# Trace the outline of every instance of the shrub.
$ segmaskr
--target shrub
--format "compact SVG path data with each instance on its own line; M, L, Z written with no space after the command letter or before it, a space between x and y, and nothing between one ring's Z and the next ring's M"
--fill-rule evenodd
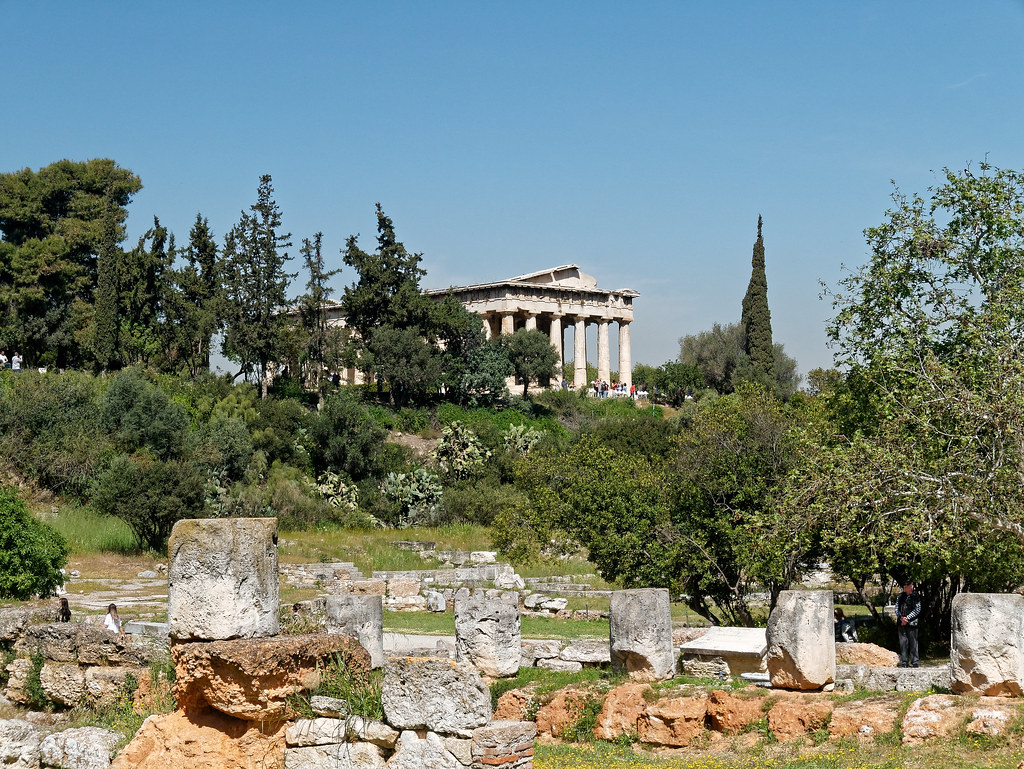
M193 466L185 462L154 460L145 456L130 457L122 454L115 457L94 484L92 504L101 513L118 517L132 529L141 545L158 551L162 550L175 522L183 518L201 517L205 507L205 493L203 479Z
M253 444L244 421L239 418L215 414L207 425L206 432L208 445L212 450L209 455L209 462L212 470L221 474L229 481L237 481L243 477L253 455Z
M46 597L52 595L63 582L61 570L67 563L68 548L64 539L50 527L32 517L24 503L10 488L0 488L0 598L26 600L35 595Z
M442 435L434 452L434 458L443 472L451 478L458 480L466 479L480 469L491 452L483 447L474 432L457 420L442 429Z
M433 522L434 517L440 507L442 492L442 487L437 477L423 468L417 468L408 473L388 473L381 485L382 494L400 504L400 526L417 525L427 525Z
M513 486L507 485L494 486L481 483L466 483L444 489L442 502L443 512L437 520L437 524L464 523L491 525L499 514L505 510L521 508L530 504L527 495Z
M385 457L385 443L386 431L370 417L365 408L353 398L339 392L327 398L320 413L313 419L309 428L309 451L313 466L318 474L329 470L349 477L356 481L375 474Z
M129 369L116 375L105 396L102 413L102 425L114 434L115 441L122 450L130 453L146 447L160 458L165 459L178 456L184 444L188 423L184 407L172 401L164 391L146 380L137 369Z

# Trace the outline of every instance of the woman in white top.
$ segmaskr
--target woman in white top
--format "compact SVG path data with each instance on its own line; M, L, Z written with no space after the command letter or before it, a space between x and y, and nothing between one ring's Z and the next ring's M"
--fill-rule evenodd
M122 640L124 636L116 605L112 603L108 606L108 610L104 620L104 624L105 628L116 634Z

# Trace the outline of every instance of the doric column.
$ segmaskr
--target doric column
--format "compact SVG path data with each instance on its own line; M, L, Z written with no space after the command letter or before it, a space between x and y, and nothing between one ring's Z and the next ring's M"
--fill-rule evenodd
M564 364L563 337L561 316L551 316L550 335L551 343L558 353L558 377L560 382L563 375Z
M627 387L632 384L630 334L629 321L619 320L619 378Z
M525 323L525 330L537 330L537 314L533 313L527 313Z
M597 374L598 378L604 382L610 382L610 362L609 339L609 321L601 318L598 322L598 351Z
M501 335L510 335L514 333L514 314L510 312L502 314L501 319Z
M485 338L489 341L491 341L493 336L490 319L488 316L482 316L482 322Z
M581 317L577 317L575 321L574 338L574 385L577 391L588 388L587 378L586 351L586 323L585 319Z

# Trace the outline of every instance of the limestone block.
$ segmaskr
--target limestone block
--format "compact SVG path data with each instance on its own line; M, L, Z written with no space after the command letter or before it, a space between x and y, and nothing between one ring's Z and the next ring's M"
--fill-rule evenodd
M456 659L469 663L484 675L492 677L513 676L517 674L521 660L521 628L517 593L511 593L498 598L489 598L478 591L468 596L455 599L455 623Z
M560 651L559 658L563 660L598 665L610 663L610 652L609 645L601 641L583 641L572 641Z
M0 609L0 642L9 642L18 640L27 625L52 621L55 617L55 610L43 608L34 608L13 607Z
M285 732L285 742L288 747L306 747L310 746L338 744L346 741L346 723L344 719L334 718L317 718L315 719L300 719L288 725Z
M341 743L307 747L287 748L284 753L284 769L383 769L385 762L380 747L367 743Z
M476 769L497 766L516 769L532 766L533 748L537 732L536 726L532 721L493 721L489 724L474 731L472 741L472 766Z
M536 667L548 669L561 672L567 672L572 673L582 671L582 663L575 661L564 660L557 658L551 659L541 659L537 660Z
M42 732L38 727L26 721L17 719L0 720L0 765L8 769L38 769L40 762L40 746L42 739Z
M443 595L437 591L433 590L428 592L426 598L426 607L428 611L435 612L445 612L447 609L447 602Z
M837 665L865 665L871 667L895 667L899 661L899 657L897 653L871 643L848 643L840 642L835 644Z
M389 749L394 747L400 733L383 722L358 716L349 716L346 720L346 731L350 738L363 742L368 742Z
M383 609L381 596L373 594L348 594L328 596L326 606L329 633L337 633L355 637L370 655L371 667L375 669L381 667L385 660L383 645Z
M566 598L556 597L554 598L546 598L545 600L541 601L538 607L541 610L554 613L565 610L568 605L568 601Z
M529 610L537 610L542 602L548 600L548 596L538 593L533 593L523 598L523 608Z
M399 597L410 597L419 595L421 586L418 579L404 578L391 579L386 581L386 591L388 596Z
M82 702L86 692L84 671L75 663L61 663L45 662L42 667L39 676L41 686L48 699L61 706L71 708Z
M707 708L712 731L727 733L738 733L745 727L763 718L764 714L762 710L763 698L758 696L741 696L723 691L713 691L709 694Z
M166 645L156 639L131 637L126 643L120 642L117 636L99 624L75 623L50 623L26 627L21 638L14 646L14 652L21 656L28 657L38 652L47 660L55 662L77 662L87 665L129 665L146 666L151 661L160 657L166 657Z
M277 523L276 518L253 518L249 519L222 519L180 520L174 525L168 544L170 563L168 577L168 616L171 638L180 641L273 637L279 632L279 613Z
M870 699L850 701L837 705L833 711L829 726L830 737L854 736L861 740L873 739L876 735L887 734L893 731L902 701L902 697L890 696L878 696Z
M469 561L474 564L492 564L497 562L497 553L493 551L472 551L469 555Z
M454 756L457 762L455 766L459 769L463 767L471 767L473 763L473 740L468 738L454 737L441 737L441 742L445 749Z
M110 765L114 752L121 737L120 733L97 727L83 727L65 730L48 736L41 742L40 751L42 760L46 765L64 769L107 769Z
M490 692L476 671L466 664L438 658L418 657L393 657L388 659L382 691L382 702L387 722L398 730L427 729L443 734L469 737L474 729L487 723L491 715Z
M663 680L673 677L675 670L675 649L673 643L669 592L664 589L637 589L633 590L614 591L611 596L609 622L611 663L614 670L626 672L631 676L648 680Z
M620 685L609 692L604 701L594 729L595 738L609 741L625 735L636 735L638 718L645 712L648 703L644 695L653 690L648 683L632 682Z
M422 738L412 731L403 731L396 746L396 751L387 764L388 769L457 769L460 765L457 758L446 748L439 735L428 731Z
M1024 691L1024 596L1017 594L996 594L960 593L953 598L951 616L951 640L950 663L952 691L956 693L978 693L991 696L1000 695L1020 696Z
M236 719L211 710L188 713L179 710L168 714L149 716L133 739L119 754L111 765L111 769L242 769L252 767L280 767L284 760L284 729L281 725L270 722L261 723Z
M354 581L351 586L351 591L353 594L366 595L377 595L382 596L386 594L387 590L387 584L386 580L380 579L366 579L364 580Z
M14 659L7 665L6 669L8 676L7 686L4 692L4 696L13 702L21 704L29 704L29 697L25 689L32 666L32 662L28 659Z
M348 702L342 699L320 695L315 695L310 698L310 707L317 715L330 718L343 718L347 717L349 709Z
M286 636L270 639L242 639L227 641L186 643L175 645L172 650L176 671L175 689L180 709L191 712L207 705L223 713L243 720L264 721L283 717L286 711L286 698L293 693L314 688L320 681L320 669L337 657L343 657L357 674L369 669L369 655L352 637L338 635L310 635L306 636Z
M497 575L494 580L495 586L500 589L522 591L526 586L525 580L519 574L513 573L502 573Z
M644 744L669 747L685 747L702 738L707 710L707 697L702 695L664 699L649 705L644 714L638 720L638 739Z
M724 679L729 677L733 674L728 663L721 657L692 656L688 657L684 656L681 660L680 665L683 674L690 677L712 679Z
M530 654L537 659L550 659L559 657L563 646L562 642L555 640L531 640L522 642L524 650L528 647L531 649Z
M774 610L769 617L766 635L768 645L767 666L771 682L774 687L804 690L818 689L834 681L836 670L832 591L791 591L781 592Z
M945 695L929 695L914 701L906 713L901 725L904 745L918 745L936 738L950 736L959 728L963 720L963 714L952 696Z

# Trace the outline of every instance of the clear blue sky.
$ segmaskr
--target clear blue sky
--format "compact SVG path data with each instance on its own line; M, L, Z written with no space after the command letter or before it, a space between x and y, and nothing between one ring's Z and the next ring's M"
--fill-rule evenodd
M882 221L894 180L907 192L926 190L944 166L960 169L987 158L996 165L1024 169L1024 4L1020 2L549 2L117 2L0 2L4 63L0 75L0 171L41 167L60 158L110 157L140 176L145 186L130 205L130 243L150 225L154 213L184 242L196 212L203 212L220 239L254 198L259 175L270 173L294 243L320 230L335 267L346 236L357 232L368 251L375 243L374 203L380 200L408 248L424 253L425 288L488 281L574 261L603 286L636 289L633 360L656 365L676 357L680 336L739 319L759 212L763 217L774 335L806 370L831 363L823 332L831 308L819 299L819 279L831 283L868 257L861 230Z

